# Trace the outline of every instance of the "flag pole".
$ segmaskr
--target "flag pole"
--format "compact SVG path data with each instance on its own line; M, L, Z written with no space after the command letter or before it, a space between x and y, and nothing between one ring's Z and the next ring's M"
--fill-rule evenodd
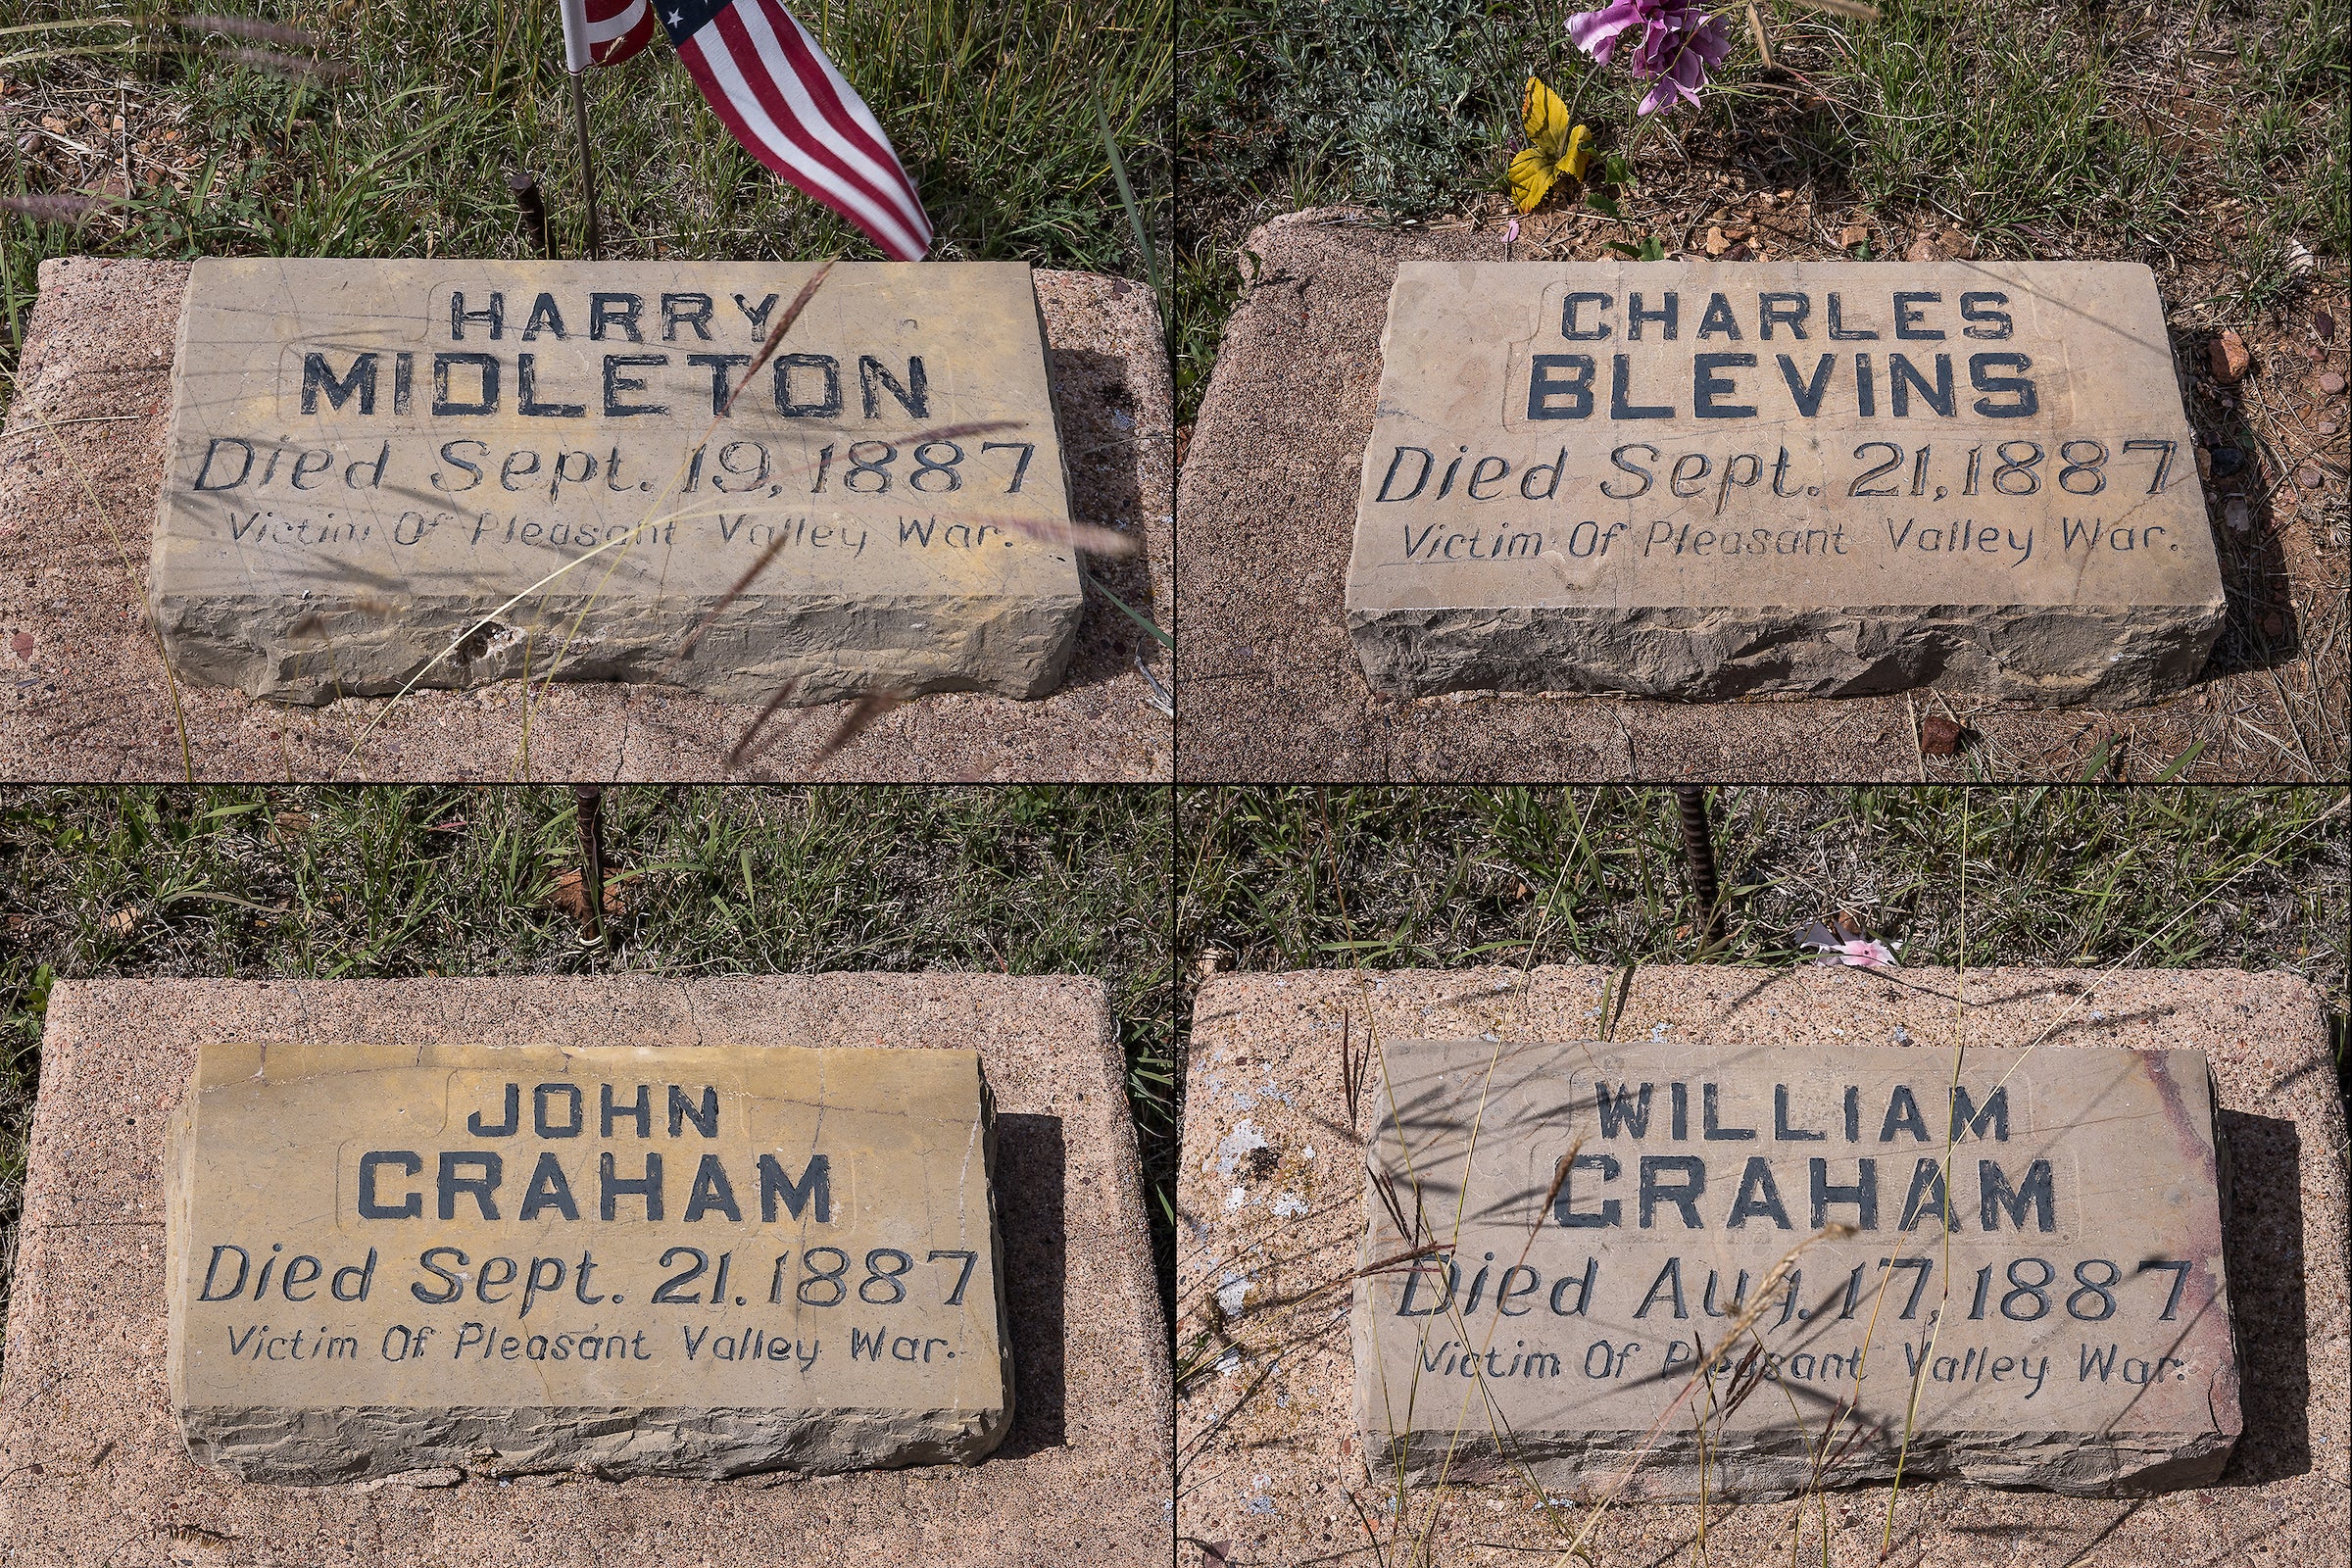
M579 146L586 216L586 252L591 260L601 260L601 224L596 197L592 156L585 101L584 76L594 60L584 0L560 0L572 107Z
M570 75L570 91L579 145L587 221L586 234L586 251L591 260L601 260L601 228L584 94L584 73L574 71Z

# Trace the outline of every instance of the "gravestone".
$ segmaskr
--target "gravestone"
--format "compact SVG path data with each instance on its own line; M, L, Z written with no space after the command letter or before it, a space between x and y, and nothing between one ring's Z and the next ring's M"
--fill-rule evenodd
M973 689L1032 698L1054 690L1070 658L1082 602L1036 296L1025 264L836 264L769 360L750 373L766 338L816 269L797 264L199 260L179 321L167 464L151 563L150 606L181 676L296 704L517 676L672 683L735 701L821 702L865 692Z
M1624 1481L1628 1496L1771 1497L1902 1475L2105 1496L2212 1484L2240 1433L2239 1375L2221 1243L2228 1175L2205 1056L2197 1051L1969 1050L1956 1069L1948 1053L1880 1047L1724 1050L1683 1045L1500 1045L1483 1040L1390 1042L1366 1186L1367 1224L1352 1318L1355 1424L1371 1468L1425 1485L1481 1463L1600 1493Z
M170 1385L190 1451L248 1480L320 1485L443 1466L717 1478L787 1467L804 1473L981 1460L1011 1426L1010 1365L993 1187L995 1133L990 1096L974 1052L768 1047L501 1047L206 1044L166 1152Z
M2133 263L1495 264L1406 261L1390 295L1377 414L1363 459L1346 598L1348 625L1367 678L1378 691L1413 697L1458 689L1592 690L1698 700L1756 694L1855 695L1932 684L2040 704L2144 704L2196 676L2220 632L2226 602L2153 274Z

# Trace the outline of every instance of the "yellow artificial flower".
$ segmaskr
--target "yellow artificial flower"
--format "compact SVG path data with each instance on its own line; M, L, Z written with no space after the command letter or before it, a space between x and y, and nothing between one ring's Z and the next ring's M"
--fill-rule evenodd
M1557 94L1531 74L1523 101L1523 120L1531 146L1514 157L1509 172L1512 198L1519 212L1533 212L1562 173L1582 179L1590 159L1591 131L1582 123L1570 128L1567 107Z

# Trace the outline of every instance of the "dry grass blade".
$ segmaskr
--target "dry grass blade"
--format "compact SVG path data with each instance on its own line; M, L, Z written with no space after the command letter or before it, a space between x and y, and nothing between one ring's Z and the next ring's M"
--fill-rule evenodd
M1614 1501L1646 1460L1665 1424L1700 1385L1710 1380L1729 1348L1779 1301L1805 1250L1824 1241L1840 1241L1860 1233L1854 1225L1839 1223L1822 1227L1793 1247L1778 1260L1714 1348L1693 1368L1667 1408L1652 1423L1636 1451L1608 1487L1553 1568L1571 1568L1573 1561L1587 1554L1595 1531Z
M771 564L792 538L781 532L698 620L686 638L654 677L658 683L694 650L719 616ZM989 420L943 426L915 433L901 444L911 445L961 438L1022 427L1023 420ZM689 514L682 513L655 520L663 521Z
M354 68L343 62L307 59L260 49L238 48L217 51L216 59L286 75L309 78L332 79L351 74Z
M737 768L749 758L759 754L752 746L763 728L781 709L787 705L797 686L797 682L787 681L776 692L757 716L738 738L727 759L727 765L730 770Z
M722 408L722 416L731 414L734 403L744 389L775 353L783 338L815 294L836 263L829 259L822 263L802 288L772 328Z
M1880 17L1880 10L1876 4L1863 3L1859 0L1793 0L1793 3L1817 10L1860 20L1877 21Z
M76 222L120 205L118 198L81 194L28 194L0 196L0 208L40 221Z
M892 691L881 691L861 696L810 760L804 770L805 777L845 749L870 725L906 703L906 695Z
M1370 1055L1368 1050L1359 1059L1353 1049L1351 1037L1351 1011L1344 1010L1341 1050L1341 1066L1344 1094L1351 1129L1360 1126L1360 1102L1370 1063Z
M1143 545L1136 537L1105 527L1073 521L1066 524L1047 520L1010 516L1002 520L1000 526L1011 527L1043 542L1067 545L1075 549L1106 557L1124 557L1139 553Z
M191 32L216 32L292 48L316 50L325 47L321 39L295 27L261 20L205 13L193 13L174 18L174 25Z

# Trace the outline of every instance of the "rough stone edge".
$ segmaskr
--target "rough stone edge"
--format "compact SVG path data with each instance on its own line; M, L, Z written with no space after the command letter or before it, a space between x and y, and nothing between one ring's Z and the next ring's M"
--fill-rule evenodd
M2051 707L2139 707L2162 700L2194 683L2224 626L2227 606L2218 598L2211 603L2129 606L1630 607L1418 607L1347 611L1348 632L1372 689L1408 700L1459 691L1615 693L1659 700L1717 702L1748 697L1838 698L1938 689ZM2078 654L2062 665L2040 670L2015 657L2054 641Z

